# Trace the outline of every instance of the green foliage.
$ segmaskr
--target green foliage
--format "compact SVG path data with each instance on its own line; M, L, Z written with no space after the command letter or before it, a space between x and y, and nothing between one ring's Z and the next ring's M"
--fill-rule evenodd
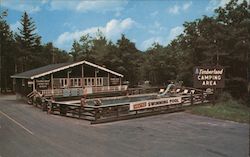
M249 70L250 62L249 58L250 48L250 8L246 0L239 4L236 0L231 0L225 7L221 7L215 10L215 15L211 17L204 16L204 17L191 22L184 22L184 33L171 43L169 46L173 51L182 52L178 55L178 60L183 60L178 69L178 79L182 79L185 84L192 85L192 70L193 66L206 65L223 65L226 69L226 89L230 91L235 96L239 98L242 97L247 97L247 87L249 80Z
M122 34L120 39L117 42L118 59L122 60L121 61L119 67L120 67L119 71L125 75L125 79L127 79L132 85L136 85L138 83L140 75L139 76L139 71L141 60L141 54L137 48L135 47L135 43L131 42L130 40L126 38L124 34Z
M69 59L69 55L64 51L60 50L56 48L50 43L41 46L41 38L35 31L36 27L35 24L25 11L24 15L23 15L20 23L21 23L22 27L17 30L21 31L14 36L9 26L5 19L8 16L7 11L2 11L0 17L0 28L1 32L0 37L1 37L0 48L0 73L1 71L0 80L0 86L1 92L5 92L13 87L12 85L12 81L10 78L11 75L31 69L45 65L54 63L67 62Z
M227 101L229 102L225 102L217 103L217 104L213 106L210 104L211 105L201 106L196 106L190 109L190 112L196 114L211 117L221 119L234 121L238 122L249 123L249 118L250 108L245 106L245 105L240 104L235 101Z
M32 21L32 19L25 11L20 21L21 25L21 28L18 28L19 32L19 34L17 34L16 39L19 43L20 41L20 47L21 45L23 49L24 48L28 50L31 50L35 48L35 47L40 45L40 38L41 38L36 32L35 34L36 27L34 21Z
M141 60L141 55L142 55L132 42L123 35L122 34L121 39L118 40L116 45L106 39L106 38L101 31L98 31L96 37L92 38L88 34L81 37L79 41L74 41L70 54L72 55L74 61L86 60L111 69L120 73L124 74L126 80L127 80L133 85L138 83L140 77L139 72Z
M13 62L9 62L14 59L13 58L14 52L13 35L7 22L5 19L6 18L8 14L7 10L1 12L0 19L0 92L5 91L9 88L8 84L12 84L12 83L9 77L13 72L14 74L14 66Z
M38 59L36 54L35 53L39 51L41 45L40 44L41 37L36 33L35 34L36 28L35 24L31 17L25 12L24 12L23 16L22 16L20 21L21 25L21 28L18 28L19 32L20 33L16 33L15 36L16 44L18 49L17 66L20 69L17 69L18 73L20 70L20 72L28 70L32 68L33 68L33 64L36 64L36 62L32 62Z
M220 94L218 101L220 102L224 102L233 101L233 98L230 93L226 92L224 92Z

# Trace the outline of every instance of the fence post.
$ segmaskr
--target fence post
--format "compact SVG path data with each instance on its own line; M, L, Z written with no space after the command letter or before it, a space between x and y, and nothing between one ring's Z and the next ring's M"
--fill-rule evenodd
M216 88L214 88L213 93L213 100L212 104L215 105L215 100Z
M191 105L193 105L193 95L191 91L191 93L190 100L191 98L190 102L191 100Z
M42 97L42 109L43 111L47 111L47 103L44 97Z
M116 116L119 117L119 106L116 106Z
M99 111L99 107L94 109L95 113L95 120L99 119L100 117L99 113L100 115Z
M82 106L79 106L79 111L78 115L79 113L79 119L81 116L81 110Z
M67 114L67 106L63 104L64 105L60 104L59 103L59 107L60 115L66 116Z
M202 89L202 95L201 102L204 103L204 91Z
M182 97L181 96L181 101L180 105L181 109L183 107L183 103L184 101Z
M53 113L53 105L52 101L48 101L47 104L48 102L47 107L47 113L49 114Z

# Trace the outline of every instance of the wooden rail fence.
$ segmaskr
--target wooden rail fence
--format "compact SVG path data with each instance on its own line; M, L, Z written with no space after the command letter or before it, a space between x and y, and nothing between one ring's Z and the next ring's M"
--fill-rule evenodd
M192 93L184 95L178 96L181 97L181 103L161 106L149 108L138 110L130 110L130 102L116 104L104 105L97 106L91 105L86 105L82 106L81 104L70 104L66 103L58 102L41 97L37 97L35 101L32 101L34 105L51 114L56 114L75 118L84 119L89 121L93 124L122 120L141 117L159 114L172 112L181 111L185 109L190 106L194 106L194 105L207 103L213 101L213 93L206 93L202 92L198 94L192 94ZM159 99L154 99L157 100Z

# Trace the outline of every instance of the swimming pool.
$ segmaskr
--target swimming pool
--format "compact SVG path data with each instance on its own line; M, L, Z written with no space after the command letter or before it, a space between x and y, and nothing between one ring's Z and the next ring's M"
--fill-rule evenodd
M87 104L90 105L95 105L95 101L98 100L100 100L102 105L107 105L116 104L127 103L134 102L138 101L147 100L157 99L157 94L152 94L150 95L145 95L131 96L133 97L129 96L118 97L106 98L101 98L97 99L87 100Z

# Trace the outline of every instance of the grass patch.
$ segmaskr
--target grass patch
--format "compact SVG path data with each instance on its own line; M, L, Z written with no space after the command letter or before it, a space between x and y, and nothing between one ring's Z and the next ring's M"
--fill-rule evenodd
M228 100L219 102L214 105L210 104L201 106L197 106L190 108L189 112L200 115L216 118L225 120L229 120L244 123L249 123L250 107L248 107L237 102L237 101L230 99Z

